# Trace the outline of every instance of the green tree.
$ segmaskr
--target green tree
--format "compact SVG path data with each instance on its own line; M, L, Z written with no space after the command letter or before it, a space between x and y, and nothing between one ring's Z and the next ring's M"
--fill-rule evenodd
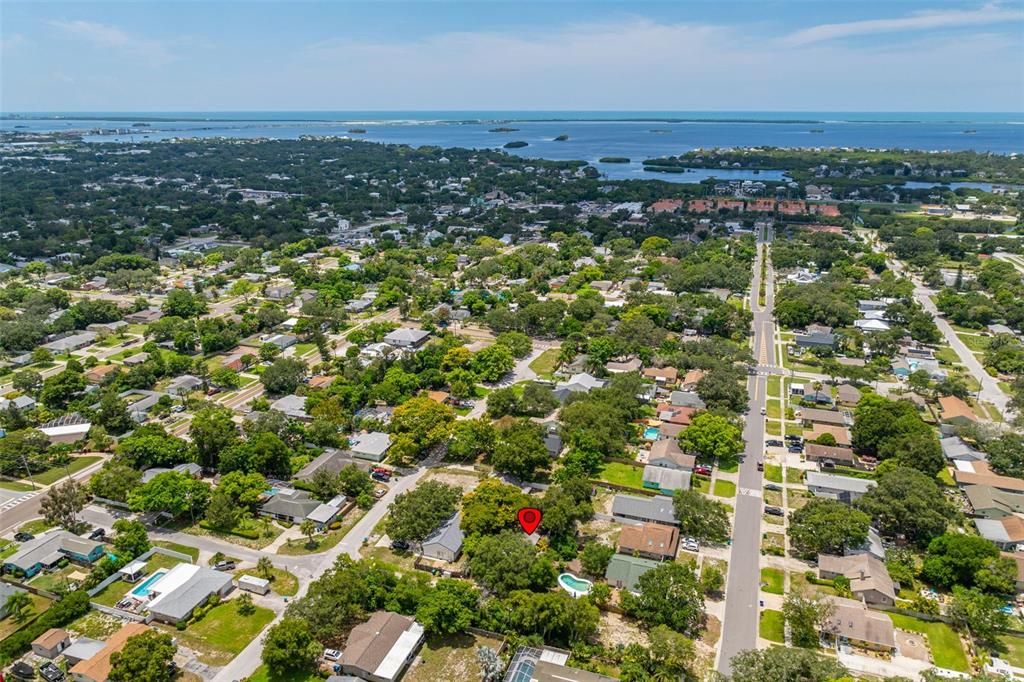
M958 533L947 533L934 538L929 544L921 572L922 578L939 587L951 588L955 585L974 588L980 579L986 581L988 587L997 587L996 591L1005 594L1012 592L1016 576L1016 564L1009 558L1003 561L997 546L986 538ZM1003 589L1007 587L1011 588L1009 592Z
M357 498L363 495L372 494L375 488L373 480L368 473L355 464L349 464L341 469L338 474L338 479L341 491L347 496L353 498Z
M307 546L313 546L313 536L316 532L316 527L313 521L307 518L302 520L300 524L300 531L307 539Z
M181 463L193 461L194 457L193 446L186 440L169 435L159 424L147 424L138 428L130 435L120 440L116 449L117 455L139 470L153 467L172 467Z
M107 390L101 399L96 414L96 422L102 426L110 433L117 435L124 433L135 425L128 412L126 403L112 390Z
M12 387L16 390L26 394L33 395L43 386L43 377L39 372L32 370L23 370L14 374L12 381Z
M127 502L129 492L141 484L142 473L117 459L109 459L102 466L89 480L89 488L91 493L96 496L120 502Z
M727 507L722 503L707 497L695 490L688 489L676 491L673 497L673 508L680 525L680 534L711 542L723 542L729 537L730 527Z
M176 518L187 511L192 521L203 512L210 496L210 489L209 485L190 476L176 471L168 471L157 475L135 490L129 496L129 505L136 511L165 512Z
M66 410L69 404L81 398L86 388L87 383L82 373L69 370L65 370L44 380L44 384L40 394L40 400L46 407L58 412Z
M256 472L269 476L290 476L292 450L275 433L265 432L252 434L247 441L235 443L221 452L218 468L223 473L238 471L250 473Z
M678 632L688 636L697 634L704 617L704 601L700 584L692 566L673 562L665 562L641 575L637 582L637 595L627 591L620 593L620 605L627 614L637 618L649 626L665 625Z
M396 440L393 449L397 446L400 451L404 448L407 452L400 452L404 456L415 456L426 452L443 442L449 437L456 413L449 407L425 397L415 397L395 408L390 425L390 429Z
M269 629L264 641L262 660L273 674L283 676L301 672L313 672L322 649L319 643L314 638L306 621L296 617L291 617L287 616Z
M550 464L551 458L544 443L544 433L541 426L531 421L521 420L498 432L490 460L495 470L508 474L520 480L533 481L538 471L546 468Z
M213 492L206 508L205 518L214 528L225 531L230 531L238 524L240 510L230 496L218 489Z
M694 453L705 458L725 458L732 457L743 450L742 435L738 427L725 417L707 412L703 412L694 416L690 424L680 436L679 441L680 445L685 451Z
M75 533L80 532L82 525L78 515L88 503L89 497L84 487L73 479L68 479L63 483L52 486L41 502L41 511L44 518L51 524L58 525L67 530Z
M116 555L120 559L134 559L150 549L151 545L145 525L134 519L122 518L116 520L112 527L115 533L113 540Z
M789 627L791 639L794 646L812 649L816 649L819 645L819 632L834 610L833 604L816 593L808 594L797 591L788 593L784 601L782 610L786 622Z
M307 367L303 362L290 358L277 358L272 364L265 369L260 378L267 392L272 395L282 395L294 393L306 375Z
M272 575L273 564L269 557L265 556L261 556L257 562L256 568L265 579L270 580Z
M918 470L905 467L899 467L879 475L876 486L870 490L855 503L856 508L868 514L881 533L890 537L901 536L920 547L924 547L934 538L944 533L955 512L932 478Z
M516 486L503 483L497 478L485 478L474 490L465 494L462 503L461 528L466 536L495 535L504 530L512 530L518 528L517 514L520 509L533 504L532 498L524 493Z
M111 682L173 682L180 674L173 660L177 648L171 635L154 630L150 630L141 634L128 638L123 648L110 656L111 668L107 678Z
M752 649L744 651L731 659L732 676L727 679L737 682L752 680L767 682L837 682L847 677L849 671L834 658L820 655L811 650L780 647L772 647L765 649Z
M234 505L251 508L258 504L263 498L270 486L265 477L258 472L232 471L221 475L216 491L224 493Z
M599 542L593 541L585 544L580 556L580 562L585 573L593 577L604 578L609 561L615 553L615 548L609 545Z
M485 586L499 595L506 595L517 590L545 590L554 585L556 574L555 568L547 558L537 556L536 550L521 532L504 531L497 535L480 537L467 551L470 555L470 570L476 581Z
M529 336L520 332L512 331L507 331L497 335L495 342L498 345L504 346L516 358L523 358L529 355L532 349L532 343Z
M165 315L174 317L187 318L197 317L203 314L207 311L207 305L205 299L185 289L173 289L167 296L163 305L162 309Z
M655 665L655 674L669 680L692 679L692 666L696 653L693 641L676 632L664 625L658 625L650 630L649 634L651 659Z
M255 613L255 606L251 595L247 592L241 594L234 600L238 614L242 616L248 616Z
M6 600L4 604L5 610L8 616L16 623L23 623L33 614L33 605L32 600L28 593L22 590L14 590Z
M428 481L407 492L400 494L389 507L390 514L385 524L385 530L391 538L420 544L445 521L455 514L461 494L459 488L436 481Z
M456 421L452 430L452 437L448 444L448 458L455 461L466 461L477 457L491 450L494 444L496 432L490 421L485 419L466 419Z
M850 509L848 505L827 498L813 498L805 506L791 513L789 532L791 542L797 553L806 558L811 558L819 554L841 554L847 549L860 546L866 541L871 520L864 512Z
M953 590L953 595L947 607L947 614L955 624L967 628L971 636L979 640L987 646L995 646L998 641L998 636L1009 627L1009 616L1002 610L1006 601L1000 597L984 593L977 589L968 589L957 585Z
M708 563L701 568L700 581L702 590L705 595L716 595L721 593L725 583L725 578L722 571L717 565Z
M451 579L440 579L433 590L428 593L420 603L416 611L416 618L428 634L451 635L462 632L472 624L479 596L475 587L463 581Z

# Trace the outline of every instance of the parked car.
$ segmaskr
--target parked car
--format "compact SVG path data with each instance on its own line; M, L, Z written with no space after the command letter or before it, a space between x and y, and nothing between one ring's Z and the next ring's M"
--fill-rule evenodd
M795 435L785 435L785 441L793 443L801 443L803 439L799 436Z
M406 551L410 549L410 544L406 541L398 539L394 539L391 544L391 548L395 550Z
M383 482L387 482L390 481L390 475L376 471L371 474L372 479Z
M768 483L764 485L764 489L771 491L781 491L782 487L776 484L772 483Z
M772 506L766 506L764 510L765 513L771 515L776 516L780 516L778 517L784 516L785 512L781 508Z
M710 466L704 465L698 465L694 467L694 472L699 475L708 476L712 476L712 470Z
M19 532L14 535L14 539L19 542L25 542L34 539L34 535L30 533L26 532Z
M758 461L756 466L758 471L763 471L764 468L763 461Z
M766 415L766 407L762 407L760 411L761 415Z
M184 411L185 407L184 406L179 404L180 405L175 405L171 408L171 412L174 413L180 413Z
M689 537L683 539L683 546L684 550L694 552L699 552L699 544L696 539Z
M382 498L387 492L387 488L379 487L374 490L373 496L378 499Z
M775 439L767 440L765 444L768 447L783 447L784 445L783 441Z
M802 445L790 445L787 450L791 453L802 453L803 449Z
M216 563L213 570L221 571L235 570L236 566L235 561L225 560Z
M51 662L47 662L39 668L39 674L48 682L60 682L65 679L65 675L63 671Z
M323 658L329 661L335 661L339 660L342 654L341 650L326 648L323 653Z
M106 534L105 529L98 527L91 532L88 536L90 540L100 540L104 538Z

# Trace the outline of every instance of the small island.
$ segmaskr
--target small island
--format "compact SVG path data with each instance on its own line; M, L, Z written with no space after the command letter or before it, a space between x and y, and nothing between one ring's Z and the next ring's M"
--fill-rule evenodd
M554 138L553 137L553 141L568 141L570 137L566 134L561 134Z
M151 127L151 124L144 122L137 122L132 124L132 127Z
M351 134L364 134L367 132L366 129L362 128L350 128L347 132Z
M501 133L516 132L520 129L515 128L505 127L496 127L498 128L493 128L489 130L489 132L496 133Z
M817 134L824 133L824 130L822 129L810 129L809 133Z
M648 132L659 134L667 134L672 132L672 130L668 129L650 129L650 131Z
M511 141L503 145L504 148L509 149L523 148L528 146L528 143L524 141Z
M616 157L611 156L607 157L601 157L599 160L600 163L615 163L622 164L629 163L630 159L627 157Z

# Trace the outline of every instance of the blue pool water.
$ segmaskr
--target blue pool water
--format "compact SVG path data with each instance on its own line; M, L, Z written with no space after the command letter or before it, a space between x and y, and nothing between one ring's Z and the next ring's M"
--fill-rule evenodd
M166 570L158 570L146 578L146 580L132 590L131 595L142 598L148 597L150 593L150 586L166 574Z
M657 440L659 434L659 430L657 427L649 426L644 429L644 433L643 435L644 439L651 441Z

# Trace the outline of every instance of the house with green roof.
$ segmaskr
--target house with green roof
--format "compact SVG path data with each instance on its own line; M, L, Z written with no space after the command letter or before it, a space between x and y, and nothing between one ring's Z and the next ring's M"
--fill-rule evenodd
M660 562L622 554L614 554L609 562L605 577L610 586L621 589L626 589L632 592L636 591L639 578L646 572L659 566Z

